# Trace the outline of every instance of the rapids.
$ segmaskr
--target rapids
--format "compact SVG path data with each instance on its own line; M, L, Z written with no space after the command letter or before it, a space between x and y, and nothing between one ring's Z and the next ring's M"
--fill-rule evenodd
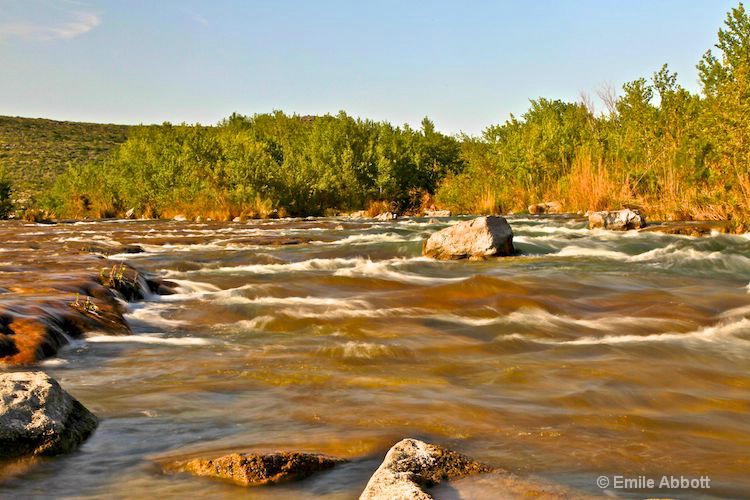
M79 497L238 497L248 494L243 488L201 478L164 474L158 464L174 456L221 450L264 449L312 450L354 459L348 465L294 484L251 490L256 498L356 498L389 446L407 435L442 444L497 467L600 495L597 476L710 476L712 489L689 494L710 497L740 497L750 492L750 235L692 237L640 232L618 233L587 229L581 218L510 216L518 256L478 262L439 262L421 257L421 240L458 219L409 219L387 222L340 219L296 219L204 224L164 221L116 221L69 224L0 226L0 276L28 265L26 273L45 273L40 256L57 261L64 270L66 256L58 248L66 242L95 242L112 249L135 243L147 251L109 256L176 283L178 293L129 304L125 316L135 335L118 337L94 331L39 365L102 420L97 432L74 454L45 461L0 485L0 495ZM495 498L491 477L451 483L449 495Z

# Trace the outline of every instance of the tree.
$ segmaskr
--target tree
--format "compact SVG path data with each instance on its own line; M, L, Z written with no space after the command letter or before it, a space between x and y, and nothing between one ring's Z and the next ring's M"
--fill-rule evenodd
M715 180L723 182L725 190L737 192L739 197L735 202L744 204L747 211L747 205L750 201L750 160L750 20L742 2L728 13L724 27L718 31L718 42L715 47L719 52L718 56L709 50L698 65L699 74L706 101L704 109L704 122L716 165Z

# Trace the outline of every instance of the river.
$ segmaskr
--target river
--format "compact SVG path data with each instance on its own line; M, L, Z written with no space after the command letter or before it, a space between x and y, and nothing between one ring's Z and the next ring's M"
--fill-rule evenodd
M599 495L597 476L709 476L712 489L682 493L697 497L738 497L750 494L750 235L693 238L656 233L591 231L578 218L510 216L518 256L484 261L438 262L421 257L421 243L428 235L459 219L409 219L381 222L332 218L197 224L171 221L126 221L47 225L19 225L0 242L0 258L7 266L69 240L142 245L144 253L112 256L178 284L178 293L129 304L126 318L135 333L129 337L93 332L39 365L102 420L95 434L74 454L47 460L0 486L0 495L78 497L238 497L248 494L245 489L209 479L163 473L159 464L177 455L246 449L314 450L354 459L349 464L298 483L252 489L256 498L356 498L388 447L405 436L439 443L495 466ZM477 478L456 482L454 493L483 498L495 498L492 481ZM620 496L644 497L643 493L619 491Z

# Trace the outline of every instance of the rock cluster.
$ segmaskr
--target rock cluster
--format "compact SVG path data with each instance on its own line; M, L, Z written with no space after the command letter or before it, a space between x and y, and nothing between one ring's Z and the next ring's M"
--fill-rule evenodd
M626 208L621 210L594 212L588 214L589 228L592 229L598 228L612 230L630 230L642 228L646 226L645 218L641 215L639 211Z
M0 458L11 458L24 456L55 455L69 452L76 448L94 431L98 423L97 418L79 402L62 389L57 382L43 372L16 372L0 374Z
M387 211L376 216L374 220L383 221L392 221L397 219L399 215L393 212Z
M423 244L423 255L436 259L449 260L469 258L474 259L483 259L488 257L513 255L514 251L512 230L505 218L497 216L486 216L459 223L432 234Z

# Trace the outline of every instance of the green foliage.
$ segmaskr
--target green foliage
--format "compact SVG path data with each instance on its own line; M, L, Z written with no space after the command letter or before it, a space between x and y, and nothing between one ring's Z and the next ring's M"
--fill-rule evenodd
M0 166L6 165L17 192L39 192L69 162L69 166L42 198L42 204L60 216L103 217L122 214L132 207L139 216L201 215L205 217L263 216L275 209L294 215L313 215L372 207L391 207L401 212L416 208L433 194L438 203L459 213L522 210L530 203L558 199L569 210L603 209L631 203L646 208L650 216L750 219L750 19L742 3L728 13L724 27L719 30L715 53L708 50L698 65L702 88L701 96L686 91L666 65L651 76L624 84L620 96L604 94L606 112L597 114L587 101L576 103L541 98L531 101L527 113L486 129L481 137L450 137L436 131L433 123L425 117L419 129L353 118L342 112L334 116L297 116L278 112L248 116L234 114L214 127L166 124L136 128L5 118L0 118ZM0 183L0 201L9 199L9 185Z
M31 201L46 192L52 185L57 177L70 165L101 161L109 155L113 149L126 140L129 126L119 125L68 122L50 120L0 116L0 168L4 167L8 176L14 187L14 196L24 202Z
M513 117L504 124L487 128L480 140L463 138L462 155L468 167L460 174L447 177L437 193L438 201L459 212L476 212L524 209L530 203L555 198L565 202L568 210L600 209L605 204L634 204L645 206L657 215L702 218L750 219L750 21L743 4L728 13L725 26L718 33L718 57L709 50L698 66L703 86L703 96L693 95L678 84L676 75L665 65L648 80L643 78L624 84L620 97L604 96L610 112L596 115L587 105L542 99L531 101L530 109L519 119Z
M5 174L4 170L0 165L0 219L7 217L11 212L13 207L12 200L12 186L10 181Z
M103 163L72 166L58 180L47 203L58 213L77 217L90 216L100 217L122 213L130 208L145 216L167 216L181 213L222 218L263 215L273 209L280 209L292 215L321 214L330 209L360 209L372 200L390 200L400 211L418 206L421 193L434 191L444 176L463 169L458 141L435 131L432 123L426 118L420 131L350 117L342 112L335 116L303 117L276 112L249 117L232 115L215 127L164 124L157 127L135 127L128 140Z

